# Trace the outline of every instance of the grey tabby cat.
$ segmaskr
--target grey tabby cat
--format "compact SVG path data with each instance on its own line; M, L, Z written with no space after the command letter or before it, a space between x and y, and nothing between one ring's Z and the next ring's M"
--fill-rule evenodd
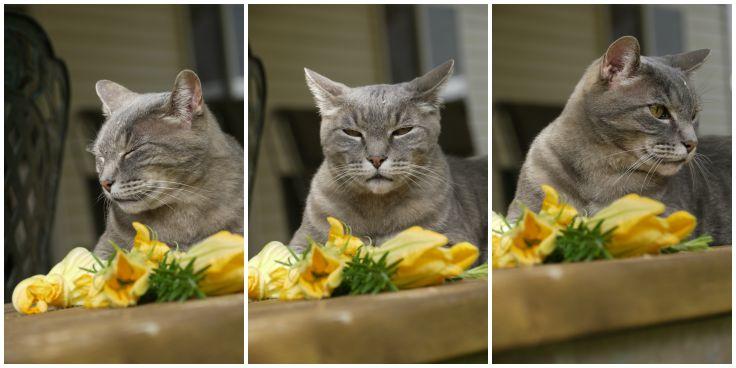
M459 159L445 156L438 143L440 131L440 102L438 93L453 71L454 61L451 60L424 75L409 82L392 85L375 85L351 88L305 68L307 84L313 94L322 117L320 133L321 143L325 158L312 181L301 225L289 244L303 251L308 237L325 242L329 227L326 218L331 215L350 225L353 233L370 239L377 245L406 228L416 225L445 234L452 243L468 241L480 247L484 260L487 247L487 158Z
M509 214L510 219L520 216L519 202L535 210L540 208L543 195L540 186L547 183L557 189L563 198L580 210L593 214L624 194L637 193L660 200L667 206L667 214L682 209L693 213L698 219L696 234L710 233L715 239L715 244L731 244L731 137L696 137L700 104L688 76L704 62L710 51L706 49L659 57L641 56L638 40L627 35L612 43L605 54L589 66L573 92L560 116L544 129L534 140L521 171L514 203Z
M139 94L111 81L103 80L97 82L96 91L103 104L103 112L107 118L90 150L96 158L96 167L104 194L109 202L105 230L93 252L105 258L113 252L110 240L123 248L130 248L135 234L131 225L133 221L141 222L154 230L160 240L172 246L178 245L184 249L221 229L243 234L243 149L234 138L222 132L218 123L203 101L200 80L194 72L185 70L178 74L172 92Z

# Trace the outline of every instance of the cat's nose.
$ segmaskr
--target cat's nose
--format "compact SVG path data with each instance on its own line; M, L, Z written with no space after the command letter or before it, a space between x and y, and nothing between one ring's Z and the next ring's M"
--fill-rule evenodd
M114 181L104 179L100 181L101 186L102 186L105 191L110 192L111 187L114 183Z
M370 156L366 159L370 162L371 162L373 166L377 169L378 169L387 158L386 156Z
M692 152L695 148L697 144L697 142L693 141L684 141L682 142L681 142L685 147L688 153Z

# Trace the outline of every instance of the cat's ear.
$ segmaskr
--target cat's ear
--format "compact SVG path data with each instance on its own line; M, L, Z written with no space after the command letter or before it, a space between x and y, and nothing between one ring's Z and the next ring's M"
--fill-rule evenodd
M658 58L668 65L681 70L686 73L691 72L700 67L706 60L710 53L710 49L701 49L693 51L670 55L666 55Z
M439 93L444 84L450 79L454 69L454 60L451 59L423 75L411 81L407 84L410 89L413 90L417 99L430 104L430 107L435 109L439 107L441 101L439 97Z
M110 116L112 112L119 108L127 101L135 97L137 94L129 90L123 86L114 82L107 80L98 80L95 85L95 89L98 96L103 105L103 114L106 116Z
M200 80L196 74L190 70L183 70L177 75L171 95L170 102L171 114L182 120L187 124L191 124L192 120L197 116L202 114L204 105L202 89Z
M600 75L601 79L611 82L612 81L619 80L631 77L637 70L640 64L640 46L638 41L635 37L629 36L625 36L618 39L611 44L602 59L600 70Z
M340 97L348 91L349 87L341 83L333 81L307 68L304 67L306 83L314 98L321 115L325 116L330 115L337 109L340 101Z

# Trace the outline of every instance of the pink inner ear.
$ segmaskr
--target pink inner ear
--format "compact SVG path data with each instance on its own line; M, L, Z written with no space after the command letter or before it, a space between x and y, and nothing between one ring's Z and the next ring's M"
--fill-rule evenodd
M198 112L201 110L202 100L202 93L200 89L193 88L191 91L191 100L190 105L193 112Z

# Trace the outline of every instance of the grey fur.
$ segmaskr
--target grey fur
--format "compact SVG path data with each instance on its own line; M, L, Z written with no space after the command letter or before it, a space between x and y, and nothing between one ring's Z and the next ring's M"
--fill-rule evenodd
M109 192L103 190L108 204L105 230L93 252L105 258L113 252L110 240L123 248L130 249L135 234L131 224L135 220L152 228L160 240L172 246L178 245L185 250L191 245L220 230L243 234L243 149L234 138L222 132L215 118L204 103L199 79L194 72L186 70L179 73L172 92L139 94L111 81L98 81L96 90L103 104L103 110L107 118L90 150L95 155L100 181L107 180L114 181Z
M695 132L698 122L697 113L700 109L698 98L690 83L689 74L703 63L710 50L700 50L661 57L640 56L638 41L632 37L623 37L612 44L604 55L589 66L570 97L561 115L544 129L533 141L522 168L514 201L508 216L513 219L520 217L520 202L534 210L539 210L543 196L540 186L546 183L556 188L564 199L580 210L591 215L626 193L637 193L657 199L668 205L667 213L682 209L692 213L700 220L695 235L706 233L713 235L717 244L731 244L731 137L697 137ZM673 119L657 119L648 111L651 104L665 105ZM688 153L684 141L697 143L696 148Z
M452 60L409 82L392 85L375 85L349 88L305 68L307 83L314 96L322 117L320 136L325 158L312 181L301 225L289 244L299 250L304 250L308 237L325 242L329 227L325 219L331 215L350 225L354 234L358 234L378 244L406 228L416 225L445 234L452 243L468 241L480 247L483 253L479 262L486 259L487 239L487 158L458 159L445 156L438 144L440 129L440 103L438 92L452 73L453 65ZM376 169L368 157L385 157L386 161ZM379 174L391 179L370 179ZM400 129L413 127L408 131Z

